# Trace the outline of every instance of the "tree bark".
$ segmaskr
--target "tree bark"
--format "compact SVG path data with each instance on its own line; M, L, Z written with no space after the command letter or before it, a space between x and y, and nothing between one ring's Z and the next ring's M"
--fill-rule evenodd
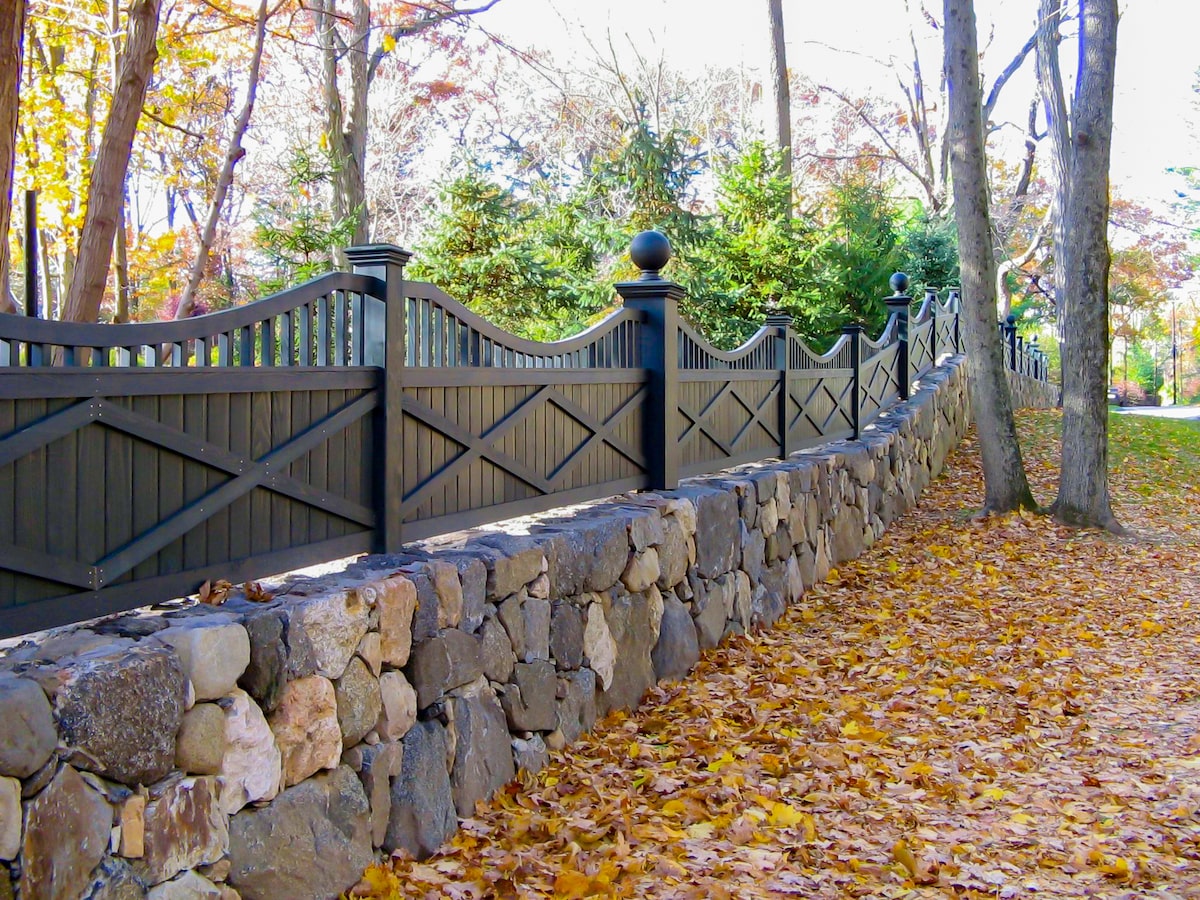
M787 179L790 195L792 184L792 141L790 91L787 65L782 0L768 0L769 23L771 47L770 62L770 95L776 146L781 154L781 175ZM791 214L791 202L789 197L787 215Z
M1118 10L1116 0L1080 0L1079 66L1070 120L1069 186L1064 214L1063 273L1060 308L1069 336L1063 350L1063 452L1058 494L1053 509L1055 517L1066 524L1122 530L1111 509L1108 487L1108 445L1107 369L1109 352L1108 283L1110 252L1107 238L1109 215L1109 173Z
M74 272L66 297L63 320L90 322L97 320L106 282L123 199L124 185L133 143L147 87L158 54L155 46L161 0L135 0L128 14L128 34L122 54L120 74L100 143L88 190L87 205Z
M196 292L205 275L220 216L233 181L235 167L245 154L242 144L255 105L268 15L267 0L260 0L256 22L255 43L248 74L246 99L234 125L196 253L189 274L188 280L176 310L175 319L188 318L194 310Z
M965 341L970 363L973 413L979 438L985 479L984 513L998 513L1036 506L1025 474L1013 416L1012 402L996 322L996 267L989 208L975 17L972 0L944 0L945 69L948 81L950 127L949 142L955 216L959 238Z
M11 222L20 79L22 61L25 8L25 0L0 0L0 312L16 313L17 307L10 291L9 278L10 264L8 234Z

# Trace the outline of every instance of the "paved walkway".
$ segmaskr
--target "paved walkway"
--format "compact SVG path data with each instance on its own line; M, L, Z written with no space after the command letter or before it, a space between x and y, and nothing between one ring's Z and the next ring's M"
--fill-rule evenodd
M1181 405L1179 406L1145 407L1112 407L1117 414L1149 416L1174 419L1200 419L1200 405Z

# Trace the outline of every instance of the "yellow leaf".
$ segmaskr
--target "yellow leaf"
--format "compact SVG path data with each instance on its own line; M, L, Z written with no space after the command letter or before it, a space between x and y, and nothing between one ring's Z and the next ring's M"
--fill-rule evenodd
M710 822L702 822L696 823L687 827L686 831L689 837L701 839L711 838L715 830L714 824Z
M853 720L849 720L841 726L841 735L848 737L854 737L861 734L861 728L857 722Z
M389 53L393 52L396 46L396 38L390 34L385 34L381 40L381 45L385 53Z
M1008 792L1000 788L994 787L986 790L981 793L981 796L986 799L995 800L1000 800L1004 799Z
M577 871L564 871L555 879L554 888L555 896L569 900L582 900L589 895L591 887L591 879L586 875Z
M911 877L916 877L918 870L917 862L911 850L902 838L893 844L892 853L894 860L904 866Z

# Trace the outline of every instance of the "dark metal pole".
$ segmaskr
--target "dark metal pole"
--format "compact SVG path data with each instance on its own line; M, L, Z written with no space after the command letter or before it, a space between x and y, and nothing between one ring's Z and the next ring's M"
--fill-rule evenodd
M25 314L29 317L38 317L38 266L37 215L37 191L28 189L25 193Z
M1178 405L1179 401L1178 390L1179 386L1178 379L1178 352L1176 328L1176 305L1172 302L1171 339L1171 346L1173 378L1173 404Z

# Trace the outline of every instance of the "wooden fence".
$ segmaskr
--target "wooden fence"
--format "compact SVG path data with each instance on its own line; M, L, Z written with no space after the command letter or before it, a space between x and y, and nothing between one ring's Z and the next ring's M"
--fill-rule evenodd
M354 273L332 273L238 309L167 323L89 326L0 315L0 636L20 634L192 593L208 578L241 581L362 552L395 552L403 541L636 489L669 489L685 478L859 434L944 354L960 351L956 293L944 305L930 292L914 316L899 284L887 326L877 342L849 327L825 354L815 354L792 332L790 317L774 316L741 348L727 353L712 346L678 316L681 289L658 276L670 253L662 236L644 232L633 244L642 279L615 286L625 305L597 326L565 342L537 343L506 334L429 284L403 280L408 253L385 244L349 249ZM1045 379L1037 352L1010 341L1010 366Z

